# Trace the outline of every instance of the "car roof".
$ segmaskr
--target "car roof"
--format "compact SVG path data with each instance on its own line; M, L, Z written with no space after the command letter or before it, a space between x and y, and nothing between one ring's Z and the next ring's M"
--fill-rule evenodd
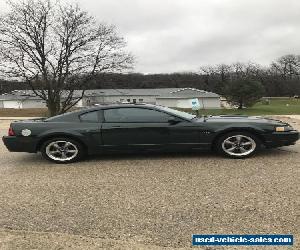
M99 105L91 107L85 107L75 111L69 112L56 116L45 119L46 122L55 121L70 121L76 119L78 119L78 116L85 113L94 111L107 109L114 108L126 108L130 107L130 108L134 107L145 108L154 108L159 109L160 106L151 104L141 103L131 103L121 104L120 103L116 104L100 105Z
M144 103L119 103L115 104L99 105L96 106L90 107L88 107L80 110L83 111L90 111L106 109L115 108L120 108L135 107L139 107L146 108L144 107L154 108L158 108L161 106L157 105Z

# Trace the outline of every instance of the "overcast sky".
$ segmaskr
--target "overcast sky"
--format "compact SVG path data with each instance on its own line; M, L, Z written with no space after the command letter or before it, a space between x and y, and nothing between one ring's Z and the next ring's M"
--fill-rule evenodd
M136 72L151 73L168 72L195 71L202 65L224 63L229 63L237 61L252 61L267 65L273 60L282 55L291 53L300 54L300 0L295 0L78 0L80 6L90 12L100 21L115 24L119 32L128 41L128 48L136 57L137 61L135 69Z

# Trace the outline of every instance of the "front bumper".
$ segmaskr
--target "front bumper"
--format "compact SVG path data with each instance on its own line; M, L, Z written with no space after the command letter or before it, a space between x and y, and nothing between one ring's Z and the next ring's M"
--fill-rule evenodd
M26 152L33 153L37 152L37 140L33 137L28 137L10 136L3 136L2 138L3 142L8 150L12 152Z
M265 146L269 148L276 147L286 146L293 145L295 144L298 139L299 141L299 132L294 130L295 131L283 132L273 132L269 134L265 134L264 136L265 140Z

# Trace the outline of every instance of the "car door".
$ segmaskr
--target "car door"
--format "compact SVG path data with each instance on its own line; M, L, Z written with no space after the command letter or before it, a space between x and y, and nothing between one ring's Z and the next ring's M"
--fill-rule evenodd
M150 108L134 107L119 107L115 108L104 109L104 121L101 128L103 146L107 148L116 149L158 149L168 144L169 136L169 122L171 115Z
M190 121L191 120L179 119L177 117L178 122L172 123L170 125L168 129L169 137L169 146L170 150L175 149L202 149L207 147L211 144L209 143L208 143L206 138L207 136L207 132L205 127L202 122Z
M195 149L201 149L209 147L210 143L209 136L210 134L205 123L203 118L198 118L191 114L178 110L166 107L158 107L159 110L166 113L170 115L169 124L167 128L168 138L168 149L172 151L174 150Z

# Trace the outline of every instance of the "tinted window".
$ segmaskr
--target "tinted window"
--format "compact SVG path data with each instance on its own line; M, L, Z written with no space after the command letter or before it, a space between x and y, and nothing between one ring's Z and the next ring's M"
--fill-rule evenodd
M105 121L108 122L168 122L171 116L165 113L153 110L140 108L119 108L115 109L112 109L104 110Z
M87 122L94 123L99 122L98 113L98 111L92 111L94 112L89 112L81 115L80 118L81 121L83 122Z

